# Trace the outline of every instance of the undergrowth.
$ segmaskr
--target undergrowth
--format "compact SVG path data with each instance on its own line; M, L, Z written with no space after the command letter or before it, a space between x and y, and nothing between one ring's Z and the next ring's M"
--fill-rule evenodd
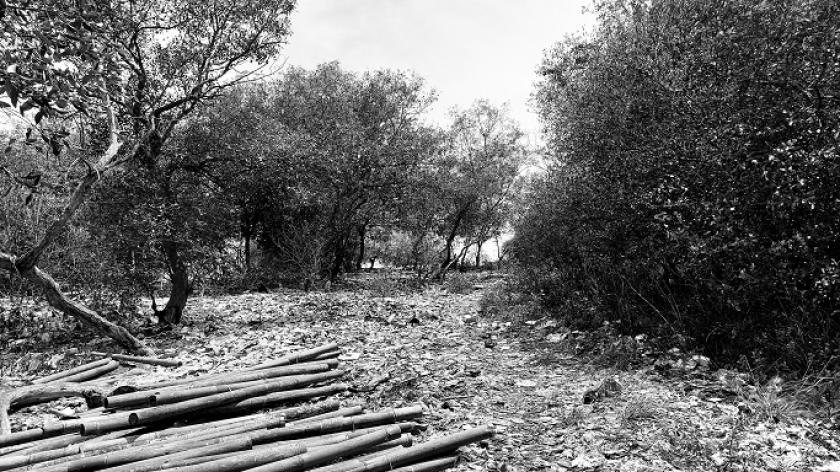
M790 423L801 417L818 418L840 427L840 372L832 371L826 366L819 372L798 377L792 376L785 380L778 376L768 376L766 372L752 367L743 357L740 364L730 365L692 353L684 337L664 335L658 338L641 334L627 335L620 322L610 322L593 314L594 322L588 324L589 329L583 329L584 323L569 319L554 311L547 310L537 296L523 292L517 281L489 286L480 302L480 308L483 315L509 321L519 327L518 332L530 344L543 350L571 356L599 367L626 370L654 367L667 377L682 377L686 379L700 375L711 376L713 368L728 373L730 368L747 373L736 377L743 377L746 381L724 383L724 388L734 393L738 403L751 420L761 422ZM622 419L623 424L645 417L653 413L644 403L631 403L625 409ZM677 433L673 438L677 445L687 440Z

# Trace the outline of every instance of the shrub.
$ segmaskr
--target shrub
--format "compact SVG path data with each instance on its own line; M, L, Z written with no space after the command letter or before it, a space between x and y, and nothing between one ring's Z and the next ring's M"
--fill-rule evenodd
M649 333L668 336L721 362L734 362L743 355L768 372L804 372L812 366L828 364L840 350L840 268L840 247L835 236L840 232L840 187L833 184L840 172L837 138L840 133L840 101L824 97L840 97L840 31L828 26L840 16L840 4L811 0L775 3L727 0L671 2L607 1L598 3L599 27L591 38L570 38L546 54L535 101L548 130L548 145L555 158L527 195L526 211L518 221L512 251L522 267L521 284L549 311L575 327L591 329L606 321L616 322L623 334Z

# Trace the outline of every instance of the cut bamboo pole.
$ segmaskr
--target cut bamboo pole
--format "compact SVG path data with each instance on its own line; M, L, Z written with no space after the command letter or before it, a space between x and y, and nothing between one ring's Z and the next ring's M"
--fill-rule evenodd
M298 444L277 448L255 451L248 451L230 456L224 457L219 457L215 460L201 462L196 464L173 463L171 468L163 469L167 472L203 472L207 471L220 472L238 472L292 457L304 454L308 451L308 447Z
M283 403L327 396L343 392L348 389L348 385L344 384L332 384L327 386L277 392L266 395L246 399L239 402L216 408L213 412L215 414L232 414L262 409L276 406Z
M169 472L182 467L187 467L199 464L210 462L243 454L250 452L246 450L244 451L237 451L205 457L197 457L175 461L168 465L168 468L160 470L163 471ZM198 470L204 471L207 470L203 468Z
M309 470L312 470L322 472L344 472L360 465L364 465L364 461L392 453L403 446L397 446L383 447L386 445L394 441L390 441L384 444L370 448L365 455L345 460L328 465Z
M455 466L459 460L459 455L453 455L416 463L409 465L396 468L388 472L439 472ZM353 459L335 464L310 470L309 472L345 472L351 470L355 467L363 466L365 458Z
M459 456L455 455L453 456L447 456L440 458L417 463L411 465L400 467L389 472L439 472L455 466L458 462Z
M261 413L228 419L169 428L140 434L134 439L137 441L146 440L159 439L171 436L183 435L197 431L205 431L218 428L229 425L234 425L247 422L261 421L271 417L279 417L286 418L282 412L272 412L270 413Z
M243 439L226 440L217 438L212 440L200 441L182 441L162 443L157 443L100 454L76 458L73 460L38 469L38 472L80 472L90 470L94 470L142 461L148 459L188 451L197 451L209 446L226 445L222 447L228 449L223 452L250 448L250 443L247 438Z
M17 454L0 457L0 471L33 464L46 462L90 451L114 449L119 445L127 444L129 441L124 438L114 438L107 440L99 440L82 442L88 439L78 435L67 435L69 436L53 439L62 439L61 442L54 441L51 443L28 449ZM63 447L57 445L64 443Z
M263 380L277 377L317 373L338 368L341 363L337 360L332 359L315 362L309 362L291 365L268 368L257 371L237 371L218 374L207 379L197 379L185 384L191 387L213 385L220 383L228 383L241 382L253 380Z
M107 467L107 472L146 472L159 470L167 468L173 463L183 460L199 457L205 457L218 455L236 451L244 451L250 449L252 443L246 438L233 438L228 440L220 439L214 441L218 441L205 446L186 449L164 455L160 454L143 460L135 460L115 467L111 466Z
M198 386L217 385L221 383L231 383L252 380L258 380L276 377L320 372L324 370L329 370L337 368L341 362L334 359L328 359L315 362L308 362L292 365L279 366L268 369L263 369L264 374L242 370L200 376L191 378L160 382L149 387L152 389L156 389L180 386L188 386L193 387ZM325 363L329 368L323 369Z
M38 463L76 453L77 452L67 452L63 449L57 449L59 450L54 450L24 455L11 455L4 457L0 457L0 471L5 471L16 468ZM78 451L78 447L76 445L76 451Z
M300 420L338 410L340 405L339 400L329 400L316 403L287 408L275 412L281 413L286 417L287 421ZM213 415L212 410L205 410L187 415L182 419L193 420L206 420L211 417L217 417L224 418L227 416L214 414Z
M124 408L150 405L155 396L170 394L174 392L185 392L185 388L192 390L204 387L210 387L226 385L237 385L242 388L255 385L262 381L274 378L326 372L338 366L338 362L325 362L314 364L304 364L293 366L289 366L256 372L239 372L201 377L184 381L161 382L155 385L154 389L145 389L141 391L109 396L105 400L106 408Z
M409 448L404 448L395 452L363 461L363 465L358 465L346 472L377 472L388 471L396 467L427 459L456 449L461 446L489 438L494 434L489 427L478 427L432 440Z
M24 454L11 455L0 458L0 471L4 471L20 467L41 463L79 454L90 451L116 449L118 446L129 443L126 439L121 438L90 444L85 443L79 444L71 444L61 448L52 449ZM82 436L73 436L73 438L79 438Z
M340 350L337 349L333 351L326 352L315 357L306 362L317 361L321 361L325 360L338 358L341 354Z
M283 447L290 444L302 444L308 447L318 447L345 441L359 436L390 427L390 425L383 425L373 427L357 429L353 431L349 431L320 435L262 444L256 444L252 447L256 450L270 449L276 447ZM402 422L395 425L400 427L401 432L405 434L409 433L415 429L417 424L413 422Z
M84 422L79 426L79 431L82 436L93 436L102 434L116 430L128 428L132 426L129 422L128 417L128 413L114 413L114 414L98 417L86 418Z
M240 435L246 433L258 434L262 432L269 431L275 428L282 428L285 423L283 416L276 416L260 422L235 423L231 425L221 427L210 431L204 432L200 430L193 433L189 436L198 439L209 439L217 437L230 437Z
M120 363L116 361L110 361L104 365L87 370L62 378L61 380L65 382L81 382L99 377L118 368Z
M29 448L31 443L22 443L24 444L19 444L11 446L0 447L0 457L11 454L15 454L21 451ZM42 440L32 441L37 442Z
M398 446L407 447L411 447L413 444L413 437L409 434L403 434L398 438L383 444L377 447L384 449L387 448L392 448ZM376 450L375 448L371 450Z
M345 433L314 437L306 439L255 446L252 451L244 451L226 454L217 458L191 459L172 464L172 468L163 469L167 472L202 472L209 470L216 472L236 472L281 459L267 460L273 454L284 455L288 450L300 451L295 454L289 454L289 456L301 454L308 451L344 442L374 432L385 430L391 426L382 426ZM410 436L404 434L396 439L376 446L372 446L370 450L377 450L410 444ZM404 433L413 430L414 423L403 423L396 426L400 427L400 431Z
M39 441L43 441L43 439L39 439L30 443L16 444L13 446L8 446L0 447L0 458L8 454L15 454L22 450L27 449L32 446L29 445Z
M177 428L170 430L165 429L155 433L144 434L142 439L134 439L135 443L144 443L166 438L169 440L181 440L186 438L195 439L201 438L206 439L213 437L223 436L229 432L242 432L266 428L282 427L285 423L285 416L281 413L273 412L260 418L253 418L248 421L244 421L228 422L215 425L211 424L200 427L188 428ZM81 434L92 434L87 430L83 430ZM107 430L108 425L104 426Z
M330 412L299 420L292 423L286 423L290 426L332 418L341 417L346 417L358 415L363 412L363 407L359 405L343 408Z
M244 422L240 422L222 425L212 428L191 430L180 434L147 437L125 438L114 440L103 446L95 444L87 450L83 446L80 452L91 451L106 451L157 444L162 442L207 441L214 439L223 439L238 436L258 430L267 430L271 428L282 427L285 421L282 414L273 413L262 418Z
M348 387L346 384L335 384L327 386L312 388L280 391L257 397L250 398L230 405L230 407L237 407L241 410L252 408L264 408L271 405L293 400L299 400L325 396L346 391ZM254 384L243 387L237 384L215 387L204 387L197 389L185 390L181 392L168 392L152 397L151 402L153 406L175 403L186 400L205 396L213 394L253 387L264 382Z
M34 384L42 384L47 383L80 373L89 370L106 365L110 362L108 359L103 359L91 362L90 362L68 370L58 372L54 374L41 378L36 379L31 382Z
M267 381L263 384L229 392L221 393L192 399L173 404L136 410L129 414L129 421L131 425L145 424L157 420L237 402L250 398L306 385L332 380L343 376L345 371L337 370L317 374L283 377Z
M384 424L394 423L412 419L422 416L422 407L415 406L406 408L390 409L381 412L344 418L335 418L311 423L307 423L292 427L281 428L251 435L255 445L270 442L299 438L309 436L355 429Z
M26 443L40 439L44 437L44 432L43 428L35 428L2 435L0 435L0 446L8 447Z
M326 463L339 458L352 455L366 450L376 445L381 444L396 438L401 434L399 426L392 426L381 431L376 431L341 443L312 450L304 454L264 465L251 469L250 472L298 472Z
M234 403L251 397L263 395L286 389L330 380L344 375L343 371L338 370L317 374L286 377L271 380L259 385L238 390L201 397L162 406L145 408L129 412L113 414L104 419L91 419L85 420L80 430L83 435L98 434L116 429L149 424L157 421L176 418L191 413L209 409L230 403Z
M148 439L140 441L133 437L125 438L113 438L108 440L100 441L96 438L73 447L78 449L68 451L70 454L48 460L39 464L38 467L51 467L77 460L81 457L96 456L103 455L126 450L132 448L138 448L159 445L163 442L157 439L150 440ZM171 436L166 438L167 444L177 442L189 442L205 444L210 442L211 439L216 439L227 436L223 433L212 436L185 435L177 436ZM109 435L104 435L100 437L111 436Z
M23 455L52 449L56 449L87 440L89 438L83 438L77 435L65 435L63 436L46 438L14 446L0 448L0 457L8 455Z
M298 363L315 358L322 354L329 353L339 350L337 343L330 343L322 346L306 350L292 352L282 357L272 361L265 362L256 366L244 369L246 371L259 370L279 366Z
M303 405L296 407L292 407L279 410L276 410L277 413L281 414L285 417L287 422L297 420L297 421L335 411L339 410L340 404L338 400L329 400L316 403Z
M121 449L126 447L121 436L136 432L136 430L126 430L117 432L92 438L75 435L71 437L81 438L85 441L79 444L71 445L65 447L71 454L47 460L37 464L38 468L50 467L59 464L68 462L79 458L81 454L88 455L92 455L103 454ZM47 451L42 452L55 452L55 449ZM78 446L77 451L72 450ZM132 438L126 438L130 441ZM60 454L55 455L60 456Z
M183 365L182 361L176 360L166 359L118 354L111 354L102 352L92 351L92 355L109 357L114 360L122 362L128 362L139 363L169 367L179 367Z
M29 443L31 446L15 453L15 455L27 455L45 451L60 449L83 442L87 445L94 443L100 443L104 441L111 440L130 433L130 431L121 431L115 434L101 436L93 438L88 437L84 437L80 435L71 434L50 438Z
M0 435L0 446L4 447L33 442L40 439L58 435L78 432L81 424L78 420L67 420L69 421L54 422L48 423L40 428L30 429L4 435Z

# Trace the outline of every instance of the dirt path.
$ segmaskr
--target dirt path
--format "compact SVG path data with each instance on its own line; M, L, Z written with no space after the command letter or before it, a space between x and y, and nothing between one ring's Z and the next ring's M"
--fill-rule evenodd
M811 420L799 419L790 424L762 423L748 418L733 400L711 398L703 400L682 390L687 383L666 382L651 373L614 371L595 368L553 352L551 343L539 342L548 332L535 322L532 336L514 335L509 323L485 318L479 311L480 290L461 296L435 288L422 293L385 297L364 291L340 291L308 294L296 291L201 298L191 303L187 326L147 340L157 348L174 350L186 365L175 371L160 368L141 371L148 377L169 377L204 371L218 371L251 365L293 349L335 341L341 344L350 373L346 381L360 390L341 399L349 404L365 404L370 407L399 406L420 402L428 408L426 436L482 424L493 424L498 434L487 443L469 448L457 470L519 471L530 470L556 471L575 470L636 471L709 470L809 470L837 459L837 434L815 430ZM581 401L583 392L613 375L623 388L620 396L585 405Z

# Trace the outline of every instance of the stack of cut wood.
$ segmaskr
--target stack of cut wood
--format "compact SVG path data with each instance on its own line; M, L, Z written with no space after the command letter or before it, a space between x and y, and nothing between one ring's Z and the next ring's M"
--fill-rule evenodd
M335 343L292 353L281 358L239 371L208 375L119 389L103 398L101 407L91 409L77 418L45 424L40 428L0 435L0 471L25 471L60 472L105 470L111 472L285 471L352 472L404 471L427 472L443 470L456 464L458 447L490 437L493 431L486 427L474 428L412 446L411 434L418 426L417 420L423 413L419 405L365 413L361 406L341 407L339 401L327 398L348 389L347 385L337 382L344 374L338 363L339 349ZM72 369L37 381L55 389L81 390L68 381L87 371L111 366L114 361L107 359L92 367ZM131 362L142 362L143 358L132 358Z

